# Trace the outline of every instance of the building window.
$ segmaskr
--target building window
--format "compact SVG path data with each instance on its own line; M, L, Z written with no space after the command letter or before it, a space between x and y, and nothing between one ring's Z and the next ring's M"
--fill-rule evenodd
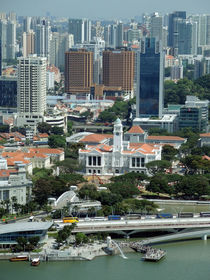
M140 158L136 158L136 166L139 167L140 167Z
M98 166L101 166L101 157L98 157Z
M92 157L90 155L88 158L88 165L91 166L92 164Z
M141 158L141 167L145 167L145 159L143 158Z
M101 173L99 169L98 172L99 175Z
M96 156L93 156L93 166L96 166Z
M117 168L115 171L116 174L119 174L119 170Z
M135 167L135 158L132 158L132 167Z
M96 170L93 170L93 174L96 174Z
M92 173L90 169L89 169L88 173L89 172L90 175Z

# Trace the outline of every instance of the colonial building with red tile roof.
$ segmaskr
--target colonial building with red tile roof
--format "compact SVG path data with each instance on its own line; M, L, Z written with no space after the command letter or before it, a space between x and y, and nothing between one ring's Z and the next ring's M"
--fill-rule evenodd
M94 139L94 144L98 141L97 145L86 145L84 149L79 149L79 159L81 163L85 164L85 173L87 174L110 175L123 174L126 172L140 172L147 173L146 164L147 163L154 160L161 160L161 155L162 145L145 143L143 142L139 143L132 143L132 142L123 140L123 129L121 121L117 119L114 124L114 131L113 136L108 139L112 139L113 144L108 144L98 142L104 138L100 136L89 135L91 139ZM129 131L127 135L134 133L139 134L144 134L144 132L141 128L135 127Z
M210 133L204 133L200 134L200 145L201 147L205 145L206 146L210 146Z
M17 203L23 205L27 203L31 196L32 185L32 181L26 177L26 174L25 165L19 162L15 163L12 169L8 169L7 163L7 159L0 157L0 201L11 200L13 196L17 199Z

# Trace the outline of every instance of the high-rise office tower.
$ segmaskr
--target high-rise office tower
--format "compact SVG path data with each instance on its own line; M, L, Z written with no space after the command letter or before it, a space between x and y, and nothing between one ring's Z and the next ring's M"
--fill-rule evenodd
M2 54L1 41L1 37L0 39L0 77L2 74Z
M83 43L85 42L87 43L91 41L91 21L87 19L69 19L69 34L73 34L74 36L74 42L75 44L79 43Z
M177 48L176 54L197 54L197 45L198 47L197 40L197 23L186 20L180 19L176 19L175 21L177 33L177 39L176 46L173 47Z
M0 32L1 46L1 50L2 60L5 59L7 59L7 21L5 20L0 20Z
M109 37L108 42L109 40L109 44L108 46L115 49L115 48L122 47L123 45L123 24L122 22L118 22L115 24L110 25L109 32Z
M161 16L156 12L151 16L150 29L150 37L153 38L157 38L155 39L159 41L161 40L162 42L163 36L163 17Z
M15 58L16 44L16 23L12 21L0 20L0 36L2 44L2 59L13 59Z
M25 17L23 20L23 32L29 32L30 29L31 31L31 17Z
M134 87L134 71L135 59L135 55L133 51L124 50L118 49L120 50L107 50L103 52L103 84L106 86L118 86L122 87L122 91L123 90L131 96L132 96Z
M7 24L7 59L15 59L16 45L16 22L12 21L8 21Z
M141 43L141 49L138 53L137 58L137 83L136 106L136 113L137 117L142 117L157 116L162 117L163 103L163 92L164 70L164 54L161 47L159 42L154 39L156 38L145 38Z
M123 24L122 22L118 22L117 24L116 31L116 47L122 47L123 45L123 33L124 31Z
M176 41L177 32L175 23L175 19L179 18L184 19L186 19L186 12L184 11L176 11L174 12L170 14L169 15L168 35L168 46L171 47L175 47Z
M74 38L73 34L63 33L53 32L52 35L51 43L50 48L50 64L60 68L64 68L65 62L65 52L72 48L74 44Z
M35 53L39 56L43 57L47 57L47 58L49 62L50 48L51 30L50 22L47 20L41 20L41 22L40 23L36 25L35 32Z
M89 93L90 91L90 87L92 86L93 82L93 53L89 51L83 49L81 50L71 50L65 53L65 92L73 94L85 93Z
M17 86L18 97L17 101L18 105L18 113L37 114L43 115L46 108L46 66L47 68L46 61L46 57L37 57L36 55L32 55L26 58L18 58L18 88Z
M111 30L110 32L111 27L112 26L108 25L104 27L104 36L105 46L108 47L110 46L110 34Z
M34 54L35 50L35 33L31 30L27 31L29 32L24 32L22 36L23 52L23 57L27 57L30 54Z

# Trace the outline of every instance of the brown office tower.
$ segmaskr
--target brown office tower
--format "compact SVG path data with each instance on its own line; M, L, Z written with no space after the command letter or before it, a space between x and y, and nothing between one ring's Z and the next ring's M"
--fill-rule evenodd
M68 93L72 94L89 93L91 87L93 83L93 53L82 49L78 50L71 50L65 53L65 92Z
M133 96L134 82L134 76L135 54L133 51L123 50L107 50L103 52L103 84L106 86L118 87L122 87L123 92L124 91L132 97Z

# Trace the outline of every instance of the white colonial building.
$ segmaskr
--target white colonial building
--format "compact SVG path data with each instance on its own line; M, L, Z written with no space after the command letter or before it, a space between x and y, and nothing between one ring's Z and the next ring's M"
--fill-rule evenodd
M162 145L156 144L148 144L143 142L133 143L129 141L123 141L123 127L120 119L117 119L114 124L114 130L113 141L110 140L110 144L101 143L97 145L86 145L84 149L79 149L79 159L81 163L85 165L85 174L112 175L123 174L127 172L141 172L146 173L146 163L156 160L161 160L161 155Z
M15 197L17 201L18 204L24 205L30 200L32 188L32 181L27 178L26 175L25 165L19 162L18 161L13 169L8 169L7 162L8 161L4 158L0 157L0 203L10 200L11 201L13 197Z

